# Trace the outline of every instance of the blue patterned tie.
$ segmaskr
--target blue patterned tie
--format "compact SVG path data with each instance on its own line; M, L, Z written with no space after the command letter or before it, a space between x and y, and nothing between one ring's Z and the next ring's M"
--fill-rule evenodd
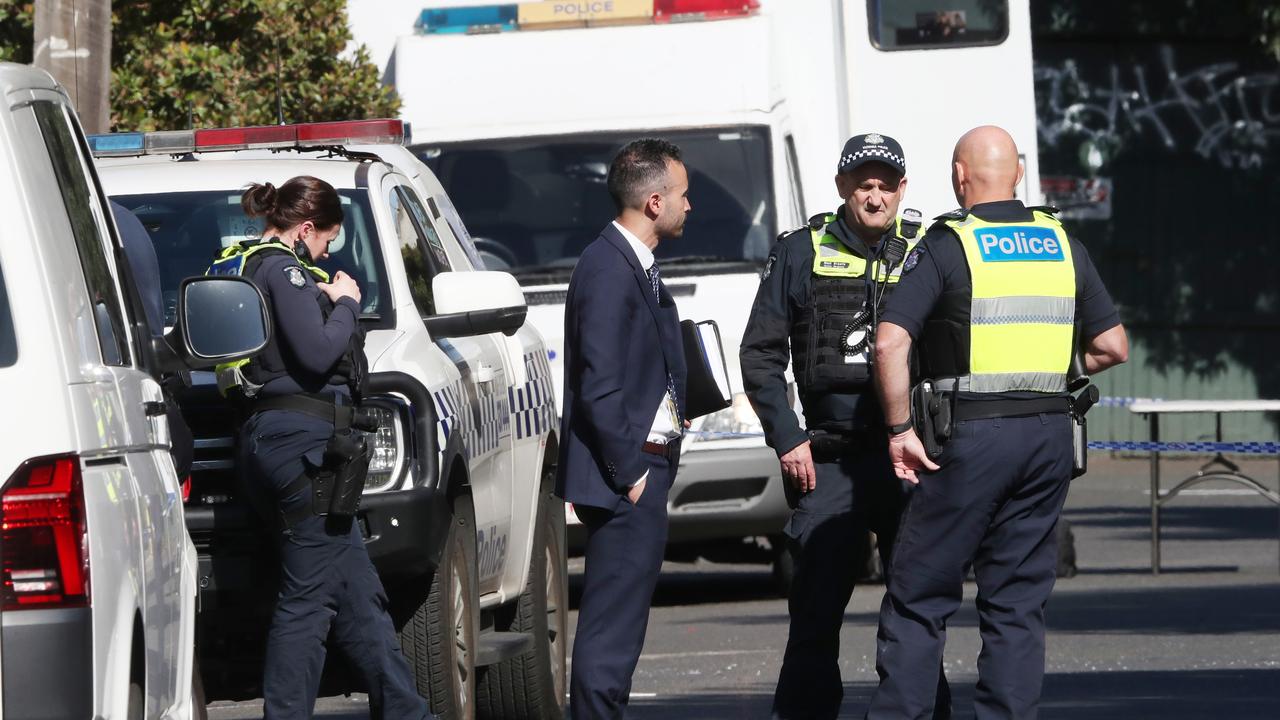
M647 274L656 299L657 299L660 305L661 300L660 289L661 285L659 268L656 262L649 268ZM682 424L682 414L680 409L673 376L669 372L667 375L667 391L672 399L676 412L676 417L678 424ZM682 434L682 427L675 427L676 432Z

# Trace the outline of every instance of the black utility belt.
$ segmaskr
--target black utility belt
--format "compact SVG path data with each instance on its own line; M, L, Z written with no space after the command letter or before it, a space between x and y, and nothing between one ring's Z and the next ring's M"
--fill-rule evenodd
M1069 397L1051 397L1050 398L1016 399L978 400L955 399L952 415L953 421L958 421L1012 417L1023 417L1044 414L1068 414L1071 410Z
M376 432L378 428L377 418L369 412L351 404L351 400L346 396L338 393L320 394L300 393L296 394L267 397L255 400L249 406L249 415L274 410L296 412L308 415L334 424L336 430L354 428L368 432Z

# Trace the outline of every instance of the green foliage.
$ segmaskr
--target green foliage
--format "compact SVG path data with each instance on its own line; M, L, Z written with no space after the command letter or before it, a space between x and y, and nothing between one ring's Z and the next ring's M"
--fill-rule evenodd
M1105 2L1082 2L1078 0L1030 0L1033 34L1036 38L1057 37L1088 37L1097 38L1147 36L1155 40L1170 42L1193 40L1239 40L1256 43L1275 59L1280 60L1280 0L1133 0L1109 0Z
M0 61L31 63L33 35L32 25L33 21L33 3L19 0L0 0Z
M167 130L215 126L277 123L277 94L285 122L297 122L396 116L400 105L393 92L379 83L379 72L362 45L353 55L341 56L351 39L345 16L345 0L116 0L113 4L111 122L114 130ZM0 1L0 58L28 62L31 58L31 2Z

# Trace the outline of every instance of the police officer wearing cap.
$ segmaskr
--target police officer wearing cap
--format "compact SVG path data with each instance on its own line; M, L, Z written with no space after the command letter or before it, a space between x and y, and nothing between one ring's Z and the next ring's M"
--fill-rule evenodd
M1056 542L1054 531L1073 471L1073 446L1067 374L1078 341L1088 374L1127 360L1127 338L1115 308L1083 246L1068 237L1050 208L1027 208L1013 196L1023 172L1012 136L1000 128L984 125L965 134L956 145L952 170L953 189L962 209L941 216L907 260L903 277L885 310L877 335L876 384L885 412L890 454L897 476L914 484L904 513L880 616L876 662L880 679L867 718L927 718L935 702L930 670L942 659L947 621L960 606L965 573L974 569L982 642L974 701L977 720L1036 717L1044 670L1044 609L1055 580ZM920 377L943 392L915 414L930 418L926 435L945 442L932 461L911 423L909 355L916 344Z
M896 216L907 185L904 154L899 142L882 134L870 133L849 138L840 157L835 183L843 204L835 213L814 216L807 226L781 236L769 255L741 346L740 357L745 390L765 430L766 441L778 453L793 515L785 528L796 567L789 598L790 632L773 704L773 718L836 718L844 692L839 667L839 633L870 530L875 531L881 556L887 560L903 499L902 484L893 475L883 441L883 416L871 386L870 358L878 301L889 294L899 279L903 257L916 244L920 213L910 210ZM784 373L791 362L807 427L803 427L792 408Z
M267 347L249 363L219 368L219 386L237 401L249 416L238 437L237 458L250 499L274 531L281 564L280 587L267 641L263 683L265 720L311 718L331 633L368 690L371 718L432 718L404 657L387 608L387 597L351 513L334 512L318 490L351 467L335 460L334 455L351 444L364 365L363 336L359 326L361 292L355 280L342 271L331 277L313 263L328 257L328 248L342 230L343 213L339 196L331 185L314 177L299 176L279 186L254 184L243 194L242 205L247 215L266 217L263 239L230 246L210 268L210 274L239 274L252 280L265 295L274 333Z

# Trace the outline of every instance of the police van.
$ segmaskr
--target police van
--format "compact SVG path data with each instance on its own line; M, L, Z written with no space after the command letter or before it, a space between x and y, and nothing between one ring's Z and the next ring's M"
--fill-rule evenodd
M640 136L663 136L680 146L689 175L691 205L683 237L661 243L656 254L682 319L717 321L735 394L730 408L697 420L683 444L679 470L669 497L669 558L769 562L782 545L743 540L780 534L788 514L777 455L763 442L762 429L742 389L737 353L764 261L777 234L803 224L790 106L778 94L771 61L774 36L769 22L744 1L614 0L607 2L551 2L455 7L435 1L419 13L417 35L406 24L396 42L387 77L403 101L402 117L413 124L412 150L436 173L459 208L485 266L515 274L529 303L529 318L547 340L557 397L563 388L564 296L577 257L616 214L605 184L608 166L620 146ZM570 543L576 547L585 535L570 516ZM422 72L438 67L467 67L466 73Z
M264 346L269 338L263 298L252 284L236 278L202 278L173 289L175 333L161 339L149 326L140 269L131 265L69 97L46 72L24 66L0 62L0 212L7 222L0 248L0 392L7 400L0 418L0 516L3 520L3 582L0 605L0 718L101 718L109 720L204 717L205 706L193 653L198 582L197 553L184 525L184 486L170 454L170 426L161 379L177 371L250 356ZM234 318L240 330L229 334L217 323L190 324L181 317L186 310Z
M370 376L366 404L380 418L358 521L390 599L392 615L420 689L441 717L562 717L565 694L567 614L563 505L552 499L556 420L546 346L525 320L526 301L511 274L481 271L461 220L440 183L418 162L406 172L384 159L402 153L403 128L399 120L367 121L94 136L91 141L108 194L139 217L156 244L169 314L183 278L202 274L222 249L257 236L261 221L246 219L240 207L241 190L250 182L282 183L297 174L319 177L338 189L345 216L325 269L346 271L359 282ZM245 503L239 502L232 448L237 421L209 375L198 375L180 401L196 435L197 459L185 515L199 555L200 613L198 645L208 697L238 699L260 696L261 645L274 596L276 563L264 556L262 528ZM339 663L329 663L326 691L356 690Z

